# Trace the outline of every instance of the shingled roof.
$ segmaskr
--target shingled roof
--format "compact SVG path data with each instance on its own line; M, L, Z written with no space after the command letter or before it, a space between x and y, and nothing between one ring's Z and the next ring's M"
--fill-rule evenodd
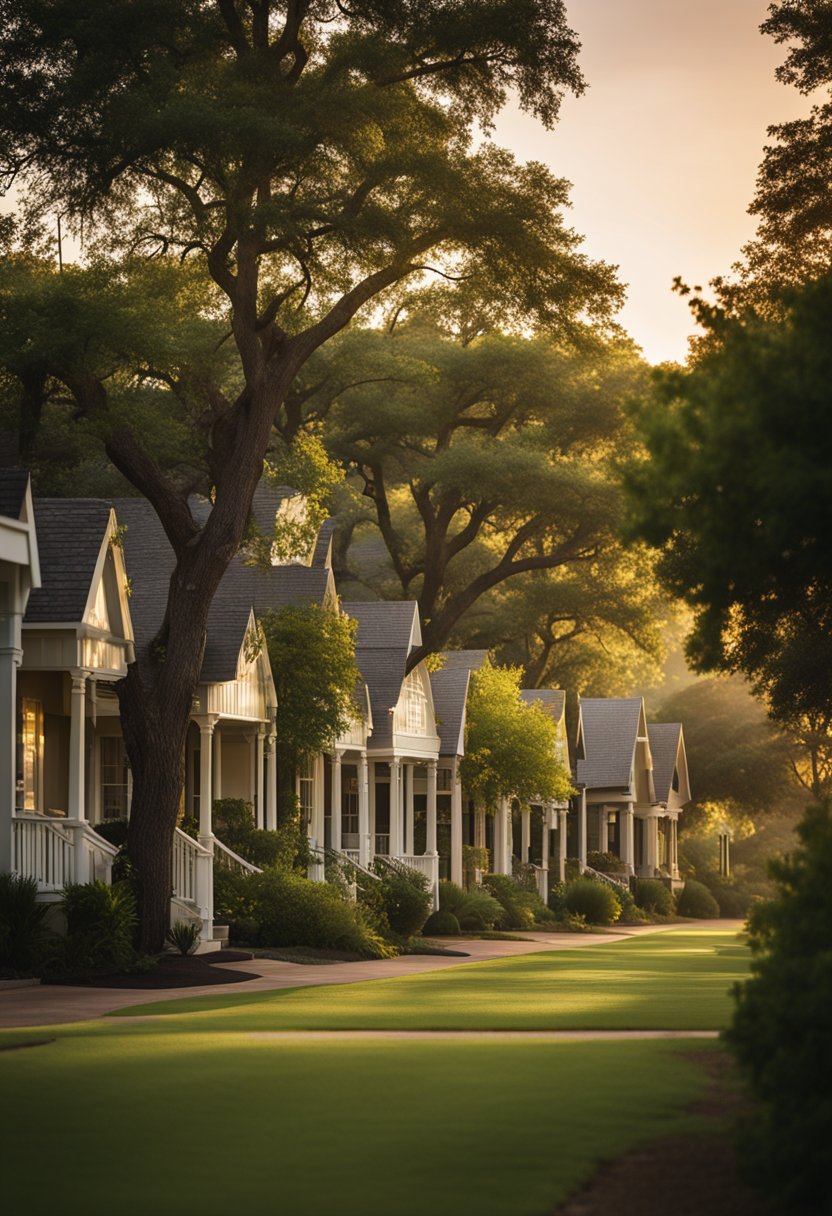
M223 682L236 678L238 660L252 609L257 617L268 610L303 603L323 603L331 584L331 571L295 565L263 568L247 566L236 557L227 569L214 598L209 614L206 648L201 675L203 682ZM164 617L170 579L175 566L174 556L155 511L144 498L117 499L114 504L118 522L126 526L123 543L127 570L133 590L131 605L137 648L141 649L153 639Z
M110 505L105 501L94 499L35 499L33 503L41 571L41 586L33 590L28 601L24 622L76 623L81 621L87 604L95 570L110 518Z
M648 724L648 734L653 762L653 774L656 799L662 802L668 802L672 788L673 776L676 768L679 744L682 732L682 724L678 723L666 724Z
M357 649L389 649L404 650L405 656L409 653L416 612L416 601L372 601L368 602L342 602L342 610L358 621L358 632Z
M586 754L586 759L577 761L577 781L589 788L628 788L629 784L643 703L641 698L614 698L602 699L582 698L580 703Z
M478 670L483 667L488 658L488 650L454 650L442 652L441 657L443 661L443 670L462 668L469 671Z
M29 474L26 470L12 469L0 469L0 515L16 520L20 520L29 480Z
M342 602L342 610L358 621L356 663L368 688L373 722L373 745L388 746L392 743L393 725L390 709L396 706L406 674L406 666L415 630L418 638L417 605L412 601Z
M564 715L565 703L565 690L537 689L530 690L521 690L520 695L522 701L527 704L539 704L556 722L560 722Z

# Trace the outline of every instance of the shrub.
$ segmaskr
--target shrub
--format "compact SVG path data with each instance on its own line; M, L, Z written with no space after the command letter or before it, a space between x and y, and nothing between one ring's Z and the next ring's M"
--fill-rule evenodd
M549 910L559 919L566 910L565 903L565 898L567 887L567 883L558 881L550 883L548 899L548 904Z
M241 799L220 799L213 803L212 822L214 833L221 842L249 862L261 868L272 867L302 873L307 869L310 860L307 836L298 818L283 824L275 831L256 828L254 810L251 804ZM183 830L188 830L188 825L183 821ZM194 820L190 820L191 834Z
M637 905L646 911L661 916L672 916L675 911L675 904L671 890L659 880L653 879L641 879L636 883L635 898Z
M587 865L598 872L609 874L619 874L623 869L623 865L621 860L615 853L609 852L591 851L587 853Z
M720 917L720 907L710 890L702 883L692 879L687 879L678 901L678 911L681 916L699 919L713 919Z
M423 933L429 935L448 935L459 936L461 929L460 924L456 916L449 910L440 908L429 917L423 928Z
M36 880L4 872L0 877L0 968L11 972L29 974L38 970L47 952L52 937L45 924L49 911L49 904L37 902L37 885Z
M132 965L136 957L133 945L133 935L137 920L135 896L127 883L120 883L110 886L100 880L84 884L68 884L64 889L62 905L67 924L67 934L63 946L63 964L69 969L126 969Z
M190 954L194 947L199 936L200 926L195 922L176 921L166 935L167 940L177 948L182 956Z
M461 928L474 931L488 929L501 921L504 913L503 907L495 897L483 888L476 887L468 892L450 881L441 881L439 885L439 897L440 909L447 910L453 913L459 922Z
M490 863L490 854L488 849L483 846L464 845L462 851L462 862L466 885L470 886L474 879L474 875L477 870L484 872L488 870Z
M584 876L570 882L567 887L564 899L564 906L570 913L583 915L589 924L604 925L612 924L619 918L621 911L621 904L614 890L607 884Z
M743 1150L749 1175L787 1212L818 1213L830 1211L830 1177L827 1159L818 1148L832 1139L832 1104L829 1099L832 1064L828 1013L832 1004L832 808L829 803L809 809L797 828L800 846L786 858L769 863L777 897L754 906L748 923L752 953L751 978L735 987L736 1007L731 1028L725 1033L757 1100L757 1112L746 1127Z
M430 914L432 906L432 897L428 877L405 866L395 866L383 861L376 861L375 867L380 879L380 892L387 921L393 934L406 939L419 932Z
M324 883L312 882L299 875L274 869L240 879L230 888L231 900L226 899L230 923L239 931L242 921L251 944L268 947L305 946L354 952L369 957L387 956L390 952L364 920L359 906L343 899L334 888Z
M483 880L483 886L501 905L503 913L498 926L505 929L530 929L539 921L552 921L553 917L536 893L524 889L509 876L500 874L487 874Z
M120 849L126 842L128 830L128 821L123 819L114 819L101 822L94 826L94 831L109 843Z
M649 914L637 905L629 887L623 887L616 893L621 906L620 922L630 924L642 924L649 922Z

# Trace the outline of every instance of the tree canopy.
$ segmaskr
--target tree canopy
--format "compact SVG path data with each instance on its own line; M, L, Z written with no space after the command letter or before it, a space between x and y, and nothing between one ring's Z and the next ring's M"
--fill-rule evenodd
M488 663L472 674L467 704L465 754L460 763L461 778L465 786L486 810L493 811L501 797L516 797L523 805L532 800L566 800L573 791L568 769L558 755L556 726L550 715L538 704L527 704L520 699L521 669L496 666Z

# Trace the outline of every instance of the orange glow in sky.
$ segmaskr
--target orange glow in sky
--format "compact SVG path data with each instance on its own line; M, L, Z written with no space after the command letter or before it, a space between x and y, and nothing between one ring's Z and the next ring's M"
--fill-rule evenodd
M774 69L785 59L786 49L758 32L768 8L766 0L566 0L568 19L584 43L580 61L590 88L581 98L566 98L558 127L552 133L511 105L500 116L494 138L524 160L540 160L573 183L571 223L585 238L586 253L618 265L629 296L619 319L651 362L684 359L692 326L686 303L670 291L676 274L690 284L703 284L728 271L756 226L747 212L769 125L807 114L811 101L774 80Z

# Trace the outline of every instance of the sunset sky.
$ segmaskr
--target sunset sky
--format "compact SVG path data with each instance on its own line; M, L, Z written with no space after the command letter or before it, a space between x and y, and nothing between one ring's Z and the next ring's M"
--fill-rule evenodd
M768 8L766 0L566 0L569 21L582 40L581 64L590 87L581 99L567 98L558 128L551 133L512 107L500 117L494 137L524 159L539 159L573 183L572 225L585 236L588 253L618 265L629 290L622 321L651 362L684 358L691 324L686 304L669 290L675 274L696 285L727 271L754 230L754 221L747 213L768 125L805 114L811 102L773 78L787 51L758 32Z

